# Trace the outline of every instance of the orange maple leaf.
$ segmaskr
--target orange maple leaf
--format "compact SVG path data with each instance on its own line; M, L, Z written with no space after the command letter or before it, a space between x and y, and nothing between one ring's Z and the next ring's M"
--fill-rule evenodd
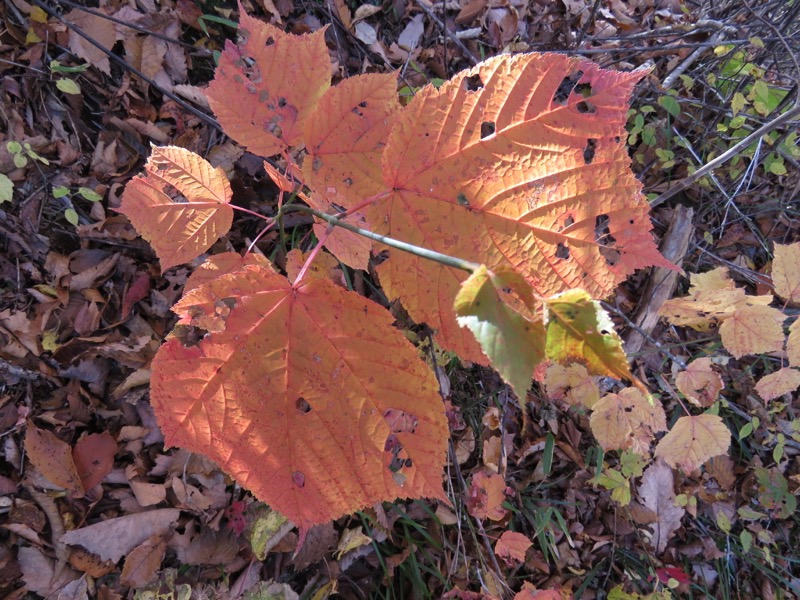
M323 277L310 277L293 288L283 276L261 266L250 266L195 288L172 309L181 317L179 328L214 322L216 332L203 337L197 345L185 345L176 337L165 342L152 364L152 403L167 443L207 455L244 486L303 530L381 501L410 497L445 498L441 480L446 453L447 423L434 376L400 332L391 327L392 315L371 301L341 289Z
M324 39L325 27L305 36L295 36L247 15L240 4L239 46L228 41L221 55L215 76L205 92L213 111L226 133L253 153L265 157L280 153L292 146L302 142L305 123L314 110L317 103L330 86L331 62Z
M650 232L649 207L633 174L624 142L627 104L633 86L644 73L607 72L591 62L559 55L528 54L513 56L505 54L460 73L437 89L430 85L419 92L397 118L383 154L383 173L388 195L367 217L376 232L487 266L490 270L517 270L542 297L574 288L584 288L593 298L606 296L633 270L650 265L674 267L658 253ZM426 322L439 331L440 343L470 360L487 363L475 341L459 327L450 305L465 274L408 254L390 250L390 259L378 267L381 284L391 299L400 299L415 321Z
M230 185L223 171L212 167L208 162L192 152L178 147L154 147L145 167L145 175L136 177L127 184L118 211L126 215L140 233L152 246L160 259L162 272L169 268L192 260L210 248L232 226L233 210L229 204L232 194Z

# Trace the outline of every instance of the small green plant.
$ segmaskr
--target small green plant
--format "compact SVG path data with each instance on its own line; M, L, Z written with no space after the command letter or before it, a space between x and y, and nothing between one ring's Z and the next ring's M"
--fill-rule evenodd
M72 194L70 188L63 186L57 186L52 189L52 194L55 199L61 200L67 207L63 215L67 221L74 226L77 226L79 222L79 216L73 205L70 195ZM75 193L84 199L90 202L98 202L102 200L102 196L90 188L86 187L79 187Z
M6 145L8 151L11 156L16 168L23 168L27 165L29 160L37 161L45 165L50 165L49 161L45 158L41 156L33 150L30 143L25 142L21 144L16 141L10 141L6 143Z

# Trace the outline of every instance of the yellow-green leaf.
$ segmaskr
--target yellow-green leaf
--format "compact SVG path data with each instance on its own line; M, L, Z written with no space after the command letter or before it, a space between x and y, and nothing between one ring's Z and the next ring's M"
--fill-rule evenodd
M57 89L65 93L73 95L77 95L81 93L80 87L77 83L70 79L65 78L61 78L56 81L56 85Z
M544 359L545 330L542 322L528 319L508 305L500 295L503 288L511 288L526 300L525 296L531 297L530 287L521 276L513 272L506 271L494 274L483 265L463 282L455 300L454 307L459 325L468 328L473 334L493 366L505 381L510 384L518 398L524 399L530 386L534 368Z
M620 379L635 381L630 371L627 358L622 347L622 342L608 314L583 290L576 289L565 292L546 301L548 317L546 327L547 332L546 356L554 361L563 363L575 361L583 363L592 374L610 376Z

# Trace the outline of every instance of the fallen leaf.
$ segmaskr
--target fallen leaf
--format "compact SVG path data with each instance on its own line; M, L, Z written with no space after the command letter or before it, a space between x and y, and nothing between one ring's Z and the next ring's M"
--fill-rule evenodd
M56 437L52 432L37 428L30 420L27 426L24 445L26 452L32 464L52 483L67 490L72 496L81 497L85 493L75 464L70 446Z
M719 416L710 414L703 414L695 416L689 415L679 418L671 430L661 439L656 448L655 457L662 457L667 464L674 468L679 468L688 473L699 467L710 458L727 453L730 444L731 436L730 431Z
M162 535L154 535L135 548L126 555L120 578L122 584L129 587L138 588L145 586L154 578L160 567L165 555L167 545Z
M772 271L772 276L775 292L782 298L794 304L800 304L800 243L785 245L775 243Z
M510 531L504 531L500 538L495 545L495 554L505 562L509 566L515 566L525 562L525 555L527 551L533 544L528 537L521 533Z
M643 456L648 456L650 445L656 433L667 430L666 416L660 403L648 399L637 388L624 388L617 394L609 394L600 399L594 406L590 421L590 425L595 438L605 450L623 450L630 449Z
M592 409L599 399L599 389L594 379L589 373L585 366L578 363L568 365L554 364L549 365L545 377L545 386L549 398L566 402L573 406L583 406Z
M795 391L800 387L800 370L785 367L773 373L764 376L757 382L755 388L760 397L765 401L770 401Z
M483 470L477 472L473 475L466 503L468 509L471 515L477 518L498 521L504 518L508 511L502 505L505 500L505 491L506 487L504 478L497 473Z
M664 462L657 461L647 468L643 476L638 489L639 497L641 504L658 516L658 521L653 523L648 527L651 533L650 541L657 554L661 554L674 534L681 526L681 521L685 513L684 509L675 505L674 480L672 471Z
M766 306L749 306L737 310L721 324L720 333L723 345L736 359L749 354L763 354L782 350L785 338L782 324L787 317L780 310Z
M676 386L691 403L703 407L709 407L715 402L719 393L723 388L723 383L721 377L712 367L712 358L705 357L694 360L687 366L686 370L677 374L675 378Z
M114 518L67 532L62 536L61 541L68 544L82 546L102 559L116 562L153 535L164 534L170 527L176 523L181 511L177 509L158 509Z
M89 490L98 484L106 475L112 471L114 464L114 459L117 449L116 441L107 431L99 434L91 434L81 438L72 450L72 455L78 475L84 489Z

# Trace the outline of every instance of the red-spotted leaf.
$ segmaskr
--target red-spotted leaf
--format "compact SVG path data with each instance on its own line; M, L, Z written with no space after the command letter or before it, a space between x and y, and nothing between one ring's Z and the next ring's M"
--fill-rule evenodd
M571 289L584 288L592 298L605 296L633 270L651 265L673 267L658 252L650 233L649 207L633 172L624 142L627 107L632 88L644 72L609 72L588 61L555 54L503 54L458 74L437 89L430 85L419 92L397 118L383 155L384 181L388 196L367 215L373 229L392 237L487 266L491 270L515 270L543 297ZM378 268L381 284L391 299L400 299L412 317L437 329L442 345L471 360L486 363L478 344L464 335L450 306L466 273L390 249L390 258Z
M541 320L534 321L527 318L509 306L501 296L501 290L507 288L525 290L526 284L518 274L511 272L491 273L483 265L464 281L456 297L454 306L460 326L470 329L493 366L504 380L510 384L517 397L524 400L530 387L534 369L544 358L545 331Z
M233 210L229 204L232 193L227 178L222 170L213 168L209 163L189 150L173 146L154 147L145 167L145 174L136 177L127 184L118 210L127 216L139 232L151 245L160 259L162 271L192 260L210 248L220 237L228 232L232 224Z
M288 147L302 143L305 124L324 92L330 87L331 63L324 38L325 28L313 33L299 36L288 34L277 28L247 15L240 4L239 44L228 41L221 55L215 75L206 92L212 109L226 133L253 153L265 157L284 152Z
M198 322L215 324L214 331L195 343L172 338L161 347L153 363L151 399L167 443L208 455L241 484L304 530L380 501L410 497L444 498L441 481L446 451L447 423L433 374L400 332L391 327L392 316L372 301L341 289L323 277L309 277L292 287L285 278L261 266L251 266L196 288L172 309L180 316L180 327L191 328ZM219 311L220 302L230 310Z

